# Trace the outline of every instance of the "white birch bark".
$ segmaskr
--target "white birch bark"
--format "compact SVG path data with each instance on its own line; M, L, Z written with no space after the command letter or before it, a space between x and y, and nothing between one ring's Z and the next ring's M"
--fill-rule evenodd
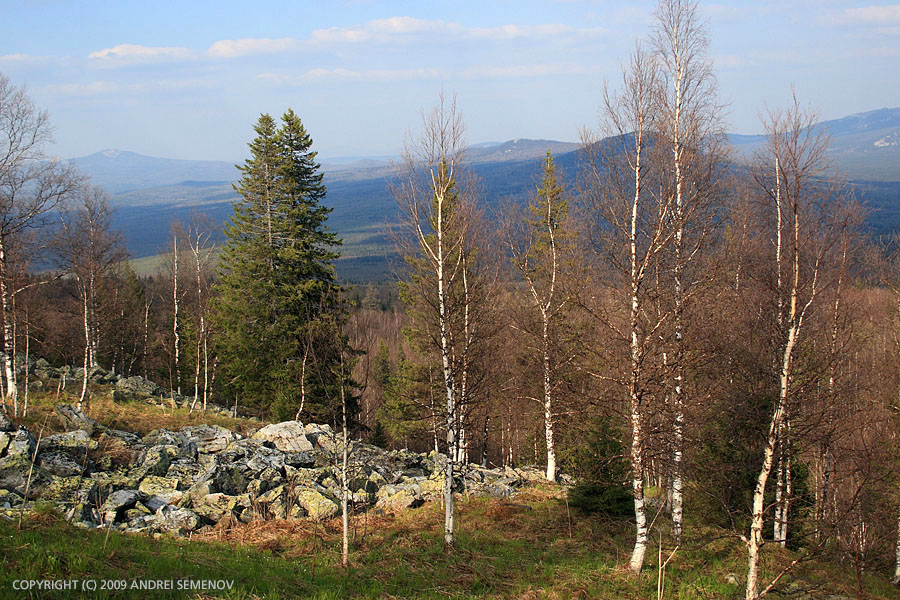
M10 293L7 281L9 268L4 239L0 235L0 310L2 310L4 339L3 354L3 364L6 388L5 402L17 403L17 389L14 371L14 358L13 333L11 303Z
M180 343L180 339L178 323L179 302L178 295L178 260L177 235L173 235L173 331L174 353L174 377L175 387L178 395L181 396L180 361L179 357Z

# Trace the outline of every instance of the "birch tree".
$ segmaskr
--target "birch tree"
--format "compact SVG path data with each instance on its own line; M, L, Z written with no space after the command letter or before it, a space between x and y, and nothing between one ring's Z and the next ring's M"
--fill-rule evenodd
M656 24L652 34L653 53L661 72L658 79L659 95L655 111L654 130L669 152L665 185L673 231L671 269L673 352L667 357L671 370L671 492L673 531L676 541L680 541L683 527L684 446L685 406L689 385L686 381L686 334L685 309L696 288L704 278L691 272L691 267L706 244L713 221L711 213L720 165L724 163L723 130L709 50L709 36L697 13L697 2L690 0L661 0L654 13Z
M756 178L770 213L772 258L770 263L775 284L772 312L772 328L776 337L776 354L777 394L771 410L761 465L754 488L748 551L748 569L745 594L748 600L754 600L766 594L773 584L760 591L758 570L763 538L766 485L776 460L776 449L786 436L786 414L801 401L801 384L794 378L799 349L804 341L810 316L825 289L834 282L827 268L830 251L839 243L841 230L847 225L822 179L826 168L825 153L829 139L816 125L816 113L800 108L795 96L793 105L787 111L770 113L766 124L767 144L755 168Z
M407 140L404 152L404 173L402 181L391 190L403 216L403 225L413 246L407 254L407 261L413 270L414 282L424 321L420 326L425 337L439 354L445 399L444 423L446 428L447 462L445 467L443 496L445 509L444 530L445 545L452 546L454 541L454 500L453 496L455 463L459 455L458 440L460 385L464 380L453 357L460 355L469 339L465 326L465 315L460 315L453 296L462 287L466 268L464 259L468 217L473 199L465 188L460 189L464 148L464 126L454 100L448 101L441 97L440 103L423 119L423 131L420 137Z
M16 87L0 72L0 318L3 330L3 343L2 364L5 381L6 399L15 403L17 392L13 365L15 316L12 302L15 291L12 280L14 274L10 259L11 248L23 238L23 234L44 224L46 215L74 192L82 181L75 171L64 162L47 160L43 147L52 140L52 130L47 112L36 108L24 89ZM25 248L19 248L20 253L25 253Z
M636 532L629 568L634 573L641 572L649 538L649 530L644 493L646 426L652 385L648 370L658 343L660 329L667 319L667 314L652 310L657 292L652 275L671 239L671 208L665 195L654 194L654 177L650 128L658 82L651 58L638 43L623 73L622 90L618 95L606 91L603 108L612 141L599 142L587 136L585 140L589 163L587 174L588 214L597 220L590 225L591 242L616 278L617 299L624 303L613 312L624 310L628 316L624 324L602 310L594 313L599 320L628 351L629 367L625 372L604 376L623 386L627 394L631 434L630 453Z
M563 188L556 175L556 167L549 150L544 161L542 180L529 206L530 218L519 219L518 226L511 226L508 241L513 263L526 285L526 304L531 308L528 313L537 315L537 327L533 329L525 323L516 324L517 330L524 332L537 341L534 350L540 364L542 395L539 400L543 413L546 454L546 479L555 482L557 475L557 457L555 437L555 408L554 397L559 386L557 370L568 362L561 348L560 329L571 300L564 286L563 272L571 258L572 241L568 219L568 203Z
M64 208L61 212L60 231L54 245L62 267L74 276L81 307L84 341L82 386L78 404L79 411L85 400L90 370L96 367L100 332L98 290L102 280L117 263L125 259L126 255L122 245L120 236L111 230L111 213L106 193L95 187L82 187L76 204Z

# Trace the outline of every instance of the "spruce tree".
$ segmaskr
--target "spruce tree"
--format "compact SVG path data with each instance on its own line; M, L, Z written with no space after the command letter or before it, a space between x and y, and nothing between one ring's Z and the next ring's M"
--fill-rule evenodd
M254 127L257 136L249 145L251 156L239 167L242 177L234 187L240 197L234 204L234 216L226 228L227 242L220 258L218 284L213 316L223 391L245 404L254 405L272 417L287 418L296 414L304 395L304 416L313 420L330 420L341 411L333 406L333 362L339 359L343 343L339 336L331 335L344 316L332 263L339 255L333 250L342 243L325 225L330 209L322 205L326 190L309 134L296 114L289 109L282 117L280 128L272 117L263 113Z

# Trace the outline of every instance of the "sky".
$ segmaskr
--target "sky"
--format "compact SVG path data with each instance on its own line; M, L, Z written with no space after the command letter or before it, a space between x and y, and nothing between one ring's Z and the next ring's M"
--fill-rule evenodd
M637 40L650 33L656 1L632 0L345 0L319 1L143 0L0 0L0 70L15 86L24 86L36 105L49 111L55 139L47 152L68 159L111 148L170 158L243 161L259 114L281 115L289 106L301 117L321 158L394 155L401 149L405 135L421 131L422 112L437 103L439 94L456 95L471 143L527 138L578 141L580 130L597 126L604 81L614 87L621 77L621 66ZM761 133L760 114L788 103L793 85L801 102L818 109L823 120L900 104L900 4L873 0L723 0L698 4L710 39L709 50L731 133Z

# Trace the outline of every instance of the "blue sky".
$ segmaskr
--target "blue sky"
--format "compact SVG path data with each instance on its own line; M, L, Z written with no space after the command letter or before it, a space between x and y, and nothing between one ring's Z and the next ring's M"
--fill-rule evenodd
M78 0L0 0L0 71L18 85L25 85L36 104L49 110L56 134L51 154L69 158L111 147L164 157L242 161L256 119L261 112L280 114L290 106L301 116L322 157L395 154L400 149L405 132L419 129L422 110L434 105L441 90L456 93L471 144L524 137L576 141L581 128L596 126L603 80L618 81L620 66L637 38L649 32L654 1L548 0L278 2ZM900 4L880 1L805 0L700 2L708 27L720 94L728 109L729 131L759 133L759 116L766 108L784 105L794 84L801 101L817 107L824 119L900 104Z

